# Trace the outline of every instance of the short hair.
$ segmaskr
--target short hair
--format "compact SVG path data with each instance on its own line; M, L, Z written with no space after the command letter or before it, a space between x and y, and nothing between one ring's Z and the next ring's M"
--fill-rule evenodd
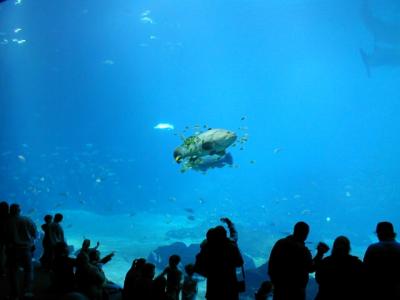
M169 264L173 266L177 266L180 263L181 259L179 255L171 255L169 258Z
M376 228L376 232L380 240L391 240L395 238L396 237L396 233L394 232L394 228L392 223L387 221L383 221L378 223Z
M299 235L297 234L304 235L304 234L306 235L308 234L310 229L308 224L302 221L300 221L296 223L294 227L294 235Z
M15 216L19 214L21 210L19 204L14 203L10 205L10 215Z
M336 238L333 244L332 253L332 255L348 255L350 252L351 247L350 244L350 240L346 237L344 236L340 236Z
M0 201L0 216L7 216L9 213L9 205L6 201L2 201L1 203Z
M44 221L47 223L51 222L53 218L53 216L51 215L45 215L44 217Z
M226 238L227 236L227 232L225 228L221 225L217 226L215 228L214 234L215 232L215 238L219 240L222 239Z
M151 263L145 263L142 270L142 277L145 278L149 279L149 278L153 279L155 272L155 265Z
M195 271L195 266L192 264L189 264L185 265L185 270L188 275L193 275Z
M54 222L61 222L63 219L63 215L59 213L56 213L54 217Z

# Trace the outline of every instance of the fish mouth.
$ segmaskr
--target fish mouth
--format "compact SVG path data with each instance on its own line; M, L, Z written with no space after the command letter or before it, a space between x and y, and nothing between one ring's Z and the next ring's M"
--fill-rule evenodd
M180 149L176 149L173 154L173 156L175 160L178 164L181 163L182 159L182 155L181 151L178 150Z
M231 144L235 142L237 138L237 135L233 132L228 132L227 137L227 139L229 142Z

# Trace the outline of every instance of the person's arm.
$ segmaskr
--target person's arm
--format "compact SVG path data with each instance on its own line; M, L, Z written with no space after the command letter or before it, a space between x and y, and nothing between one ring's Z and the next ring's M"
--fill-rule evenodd
M159 276L161 277L166 275L168 273L169 267L166 267L163 271Z
M322 242L319 242L317 246L317 253L313 259L312 260L311 268L309 272L311 273L316 271L317 266L320 264L323 258L324 254L328 252L330 248L329 247L328 245Z
M110 261L115 254L114 252L113 252L109 254L104 257L99 261L101 264L105 264Z
M239 241L238 240L238 233L233 223L229 218L225 217L220 219L221 221L222 222L226 224L229 230L230 238L235 242Z

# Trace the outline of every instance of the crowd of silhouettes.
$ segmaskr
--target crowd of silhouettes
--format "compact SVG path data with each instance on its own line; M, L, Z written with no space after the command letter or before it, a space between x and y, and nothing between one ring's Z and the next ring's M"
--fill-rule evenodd
M227 218L220 219L225 226L220 225L209 229L193 262L184 266L185 276L181 270L179 254L171 253L168 264L156 277L156 266L143 258L135 259L126 275L123 287L118 286L107 279L102 267L112 259L114 252L102 257L99 249L99 241L93 248L89 239L84 239L82 247L72 256L61 225L63 217L60 213L53 215L46 215L42 227L42 251L37 268L49 275L50 283L45 296L36 294L33 286L35 242L39 235L35 224L32 219L21 214L21 209L18 204L9 204L3 201L0 205L0 274L3 281L8 283L0 287L0 299L14 300L27 298L44 299L110 300L114 299L131 300L193 300L197 298L198 284L202 277L206 279L206 300L237 300L246 287L243 265L244 261L238 246L238 233L232 221ZM392 223L386 221L377 223L376 230L378 241L367 248L363 260L350 254L351 248L350 240L345 236L335 238L330 256L323 257L329 250L329 246L322 242L318 243L314 257L305 244L310 231L309 225L304 222L296 222L293 233L277 241L271 251L268 262L268 275L270 280L264 281L252 298L256 300L267 300L272 296L274 300L305 300L309 274L315 272L315 279L319 287L315 300L355 300L360 299L400 300L400 244L396 240L396 235ZM242 279L238 279L238 269L242 274Z

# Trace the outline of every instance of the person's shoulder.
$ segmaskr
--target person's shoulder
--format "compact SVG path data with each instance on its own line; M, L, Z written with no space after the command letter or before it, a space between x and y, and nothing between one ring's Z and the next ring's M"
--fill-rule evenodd
M35 222L28 216L19 216L19 220L22 222L27 223L29 223L36 226Z
M375 242L377 243L373 243L368 246L366 251L368 252L369 251L374 251L374 250L382 248L382 243L380 242Z
M349 261L350 261L354 264L360 264L358 265L362 264L362 260L358 257L353 255L348 255L348 257Z

